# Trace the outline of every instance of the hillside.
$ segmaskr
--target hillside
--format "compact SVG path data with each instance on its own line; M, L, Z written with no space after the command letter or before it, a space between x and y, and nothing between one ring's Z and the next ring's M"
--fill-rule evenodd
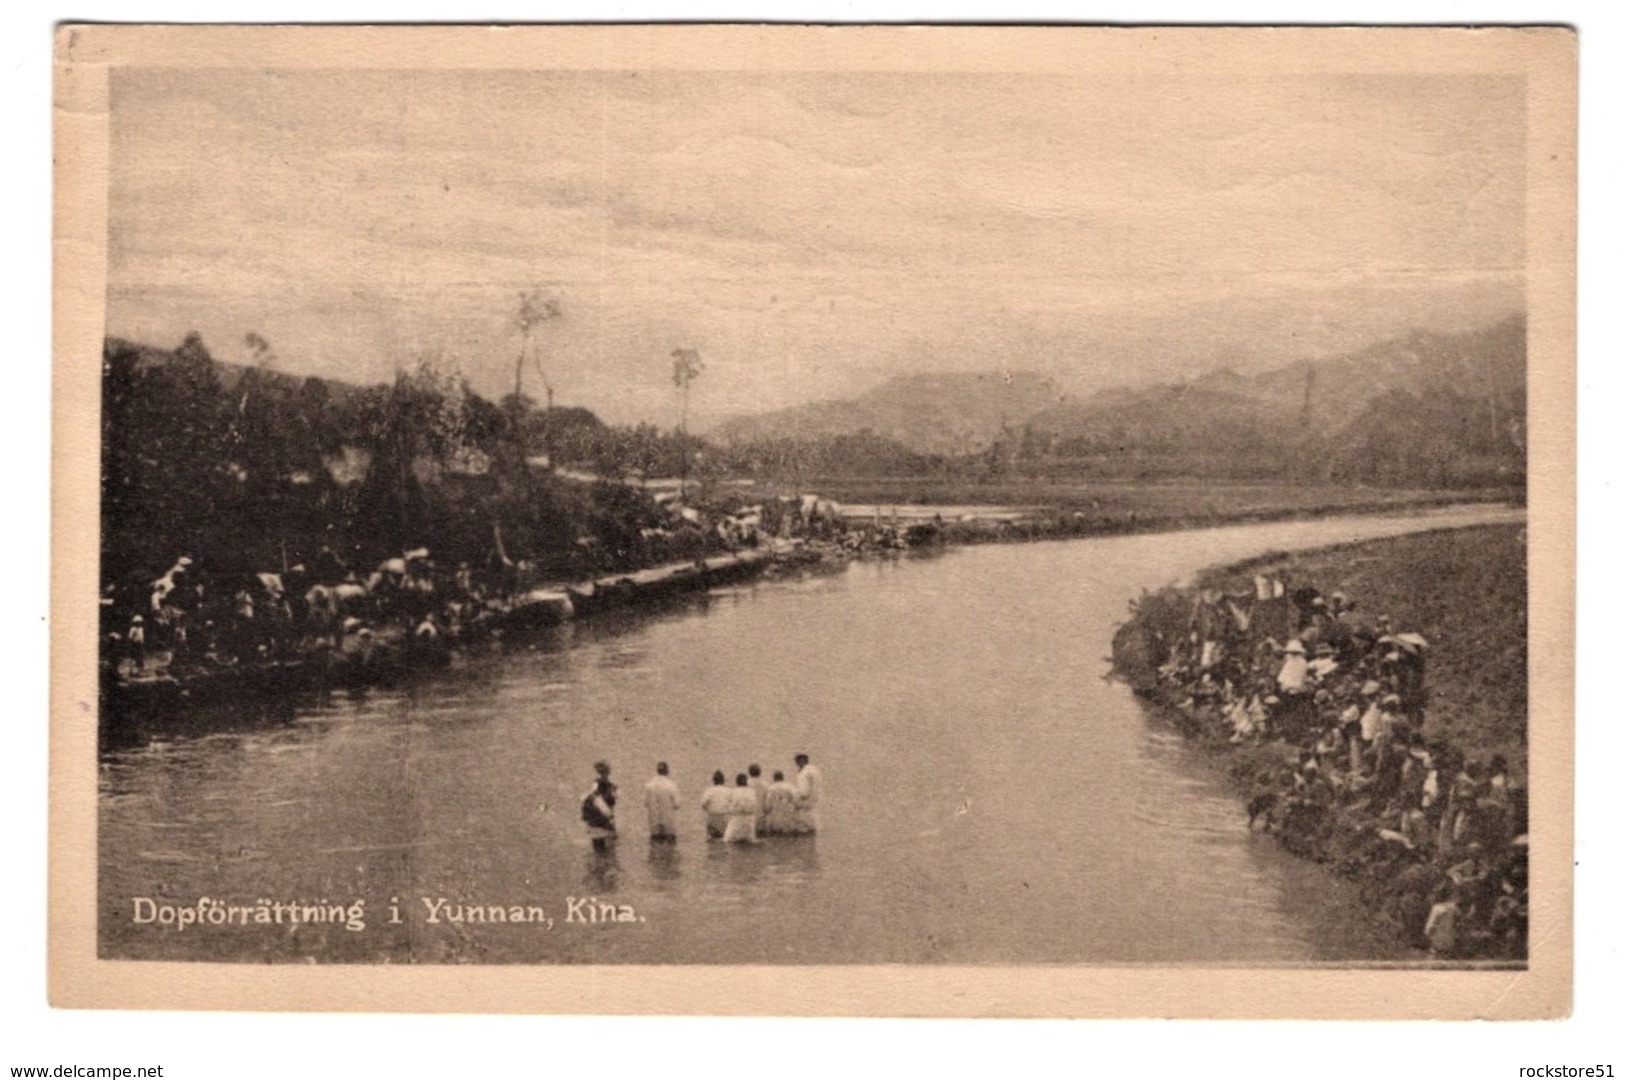
M1194 430L1216 427L1215 418L1223 417L1227 427L1266 427L1252 433L1276 440L1296 437L1306 429L1329 436L1355 425L1373 401L1396 392L1419 397L1433 392L1486 402L1493 399L1506 415L1522 415L1525 391L1525 319L1515 316L1482 330L1459 334L1436 334L1419 331L1341 356L1313 361L1304 360L1248 377L1223 368L1186 383L1137 389L1115 388L1074 403L1065 403L1031 417L1033 427L1063 438L1100 435L1105 442L1148 438L1181 444ZM1204 434L1224 441L1224 432Z
M1525 319L1518 315L1481 330L1449 334L1418 331L1336 357L1300 361L1252 375L1222 368L1184 383L1110 387L1083 399L1069 402L1050 379L1036 374L902 375L859 397L792 408L728 422L712 433L720 440L737 443L753 439L824 440L867 432L917 454L992 454L1018 471L1142 477L1187 476L1269 477L1446 486L1518 483L1522 475L1526 369Z
M127 357L133 371L142 372L174 364L179 356L191 353L201 356L221 389L227 392L234 392L249 373L253 372L255 377L285 392L297 391L302 387L319 384L324 388L329 400L343 403L366 388L342 380L312 376L297 376L278 371L269 366L254 367L218 359L209 354L200 336L192 334L177 349L166 349L113 337L108 338L105 343L106 354Z
M760 438L822 439L865 433L895 441L918 453L964 454L982 451L1007 431L1018 430L1033 415L1061 404L1063 395L1049 378L1032 373L958 372L954 373L901 375L853 399L820 402L727 421L710 432L711 437L722 442L740 442Z

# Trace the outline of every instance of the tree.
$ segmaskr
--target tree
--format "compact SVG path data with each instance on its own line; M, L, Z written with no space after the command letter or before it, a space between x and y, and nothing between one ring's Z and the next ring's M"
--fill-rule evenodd
M672 351L673 369L673 380L681 395L681 412L678 432L681 445L681 465L680 488L685 494L688 469L688 448L687 425L690 386L704 370L704 362L697 350L689 348L677 348Z
M540 359L532 349L532 337L535 327L561 317L561 306L555 298L544 296L535 289L521 295L516 321L523 337L523 344L516 362L513 413L515 432L522 438L526 428L523 422L524 415L528 408L528 401L523 391L523 374L525 361L529 356L542 381L545 393L547 415L550 420L553 404L553 389ZM551 445L546 446L551 466Z
M245 337L245 345L249 351L252 361L252 366L264 370L270 370L274 368L277 361L277 357L268 340L257 332L249 332Z

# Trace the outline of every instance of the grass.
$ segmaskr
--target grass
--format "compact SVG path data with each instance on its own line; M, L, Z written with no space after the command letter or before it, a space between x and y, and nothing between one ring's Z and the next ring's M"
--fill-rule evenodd
M1013 478L982 482L930 478L872 479L822 478L805 482L804 488L841 502L888 505L943 505L990 504L1041 509L1125 514L1133 510L1141 517L1214 519L1261 514L1308 513L1434 505L1468 501L1497 501L1516 496L1512 489L1436 490L1371 488L1342 485L1190 480L1142 481Z

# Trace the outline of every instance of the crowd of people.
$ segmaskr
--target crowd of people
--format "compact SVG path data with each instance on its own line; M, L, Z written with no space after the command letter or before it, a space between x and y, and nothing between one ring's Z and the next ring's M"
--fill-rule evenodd
M123 679L175 678L248 666L335 658L364 667L378 650L402 646L444 646L459 639L474 639L497 627L530 590L545 584L549 576L527 561L496 554L484 565L439 565L422 546L372 565L356 567L325 546L312 559L273 571L225 573L184 553L157 578L108 583L102 591L104 659ZM668 524L641 530L648 563L678 557L703 558L707 552L751 550L772 539L797 538L850 555L876 549L913 547L934 537L941 522L906 527L878 520L861 528L844 525L839 506L814 496L774 499L732 511L699 511L674 496L656 500Z
M245 574L216 572L184 555L153 582L107 586L102 595L109 659L126 678L162 674L181 677L193 671L306 658L328 652L363 658L381 641L434 642L472 627L498 613L504 585L500 574L477 571L464 562L450 573L436 567L425 548L414 549L363 570L355 570L325 547L309 565L297 564L283 571Z
M820 771L805 753L795 755L796 779L788 781L783 771L774 771L771 782L764 779L762 767L753 763L729 785L724 771L716 770L699 800L708 839L729 843L757 843L762 837L776 835L806 835L816 833L823 783ZM595 764L596 780L581 802L581 817L595 851L609 852L617 835L616 810L619 795L607 761ZM679 835L679 813L684 803L666 762L658 762L655 774L644 786L644 805L651 844L676 843Z
M1290 847L1315 857L1332 859L1392 900L1386 905L1408 939L1440 958L1521 956L1526 940L1528 911L1527 804L1503 754L1475 755L1434 734L1428 723L1429 692L1425 677L1430 642L1417 632L1398 630L1384 615L1368 620L1342 591L1326 595L1309 584L1291 589L1278 577L1257 575L1244 595L1210 587L1196 591L1185 630L1171 641L1156 676L1162 696L1211 737L1282 749L1289 757L1261 756L1264 766L1252 769L1248 826L1275 830Z

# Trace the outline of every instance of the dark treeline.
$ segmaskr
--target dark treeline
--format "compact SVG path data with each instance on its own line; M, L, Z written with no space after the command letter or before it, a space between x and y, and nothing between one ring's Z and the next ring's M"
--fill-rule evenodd
M641 531L662 524L662 514L644 491L622 483L573 481L538 466L550 450L555 464L586 466L611 479L678 473L683 441L650 426L611 428L585 409L562 407L543 413L521 398L492 403L428 361L387 384L367 388L216 363L195 333L172 352L109 339L104 348L102 578L109 584L149 581L183 554L202 559L218 574L276 572L315 561L325 548L349 565L365 568L412 547L429 546L443 566L466 562L477 568L527 561L541 577L626 568L645 559Z

